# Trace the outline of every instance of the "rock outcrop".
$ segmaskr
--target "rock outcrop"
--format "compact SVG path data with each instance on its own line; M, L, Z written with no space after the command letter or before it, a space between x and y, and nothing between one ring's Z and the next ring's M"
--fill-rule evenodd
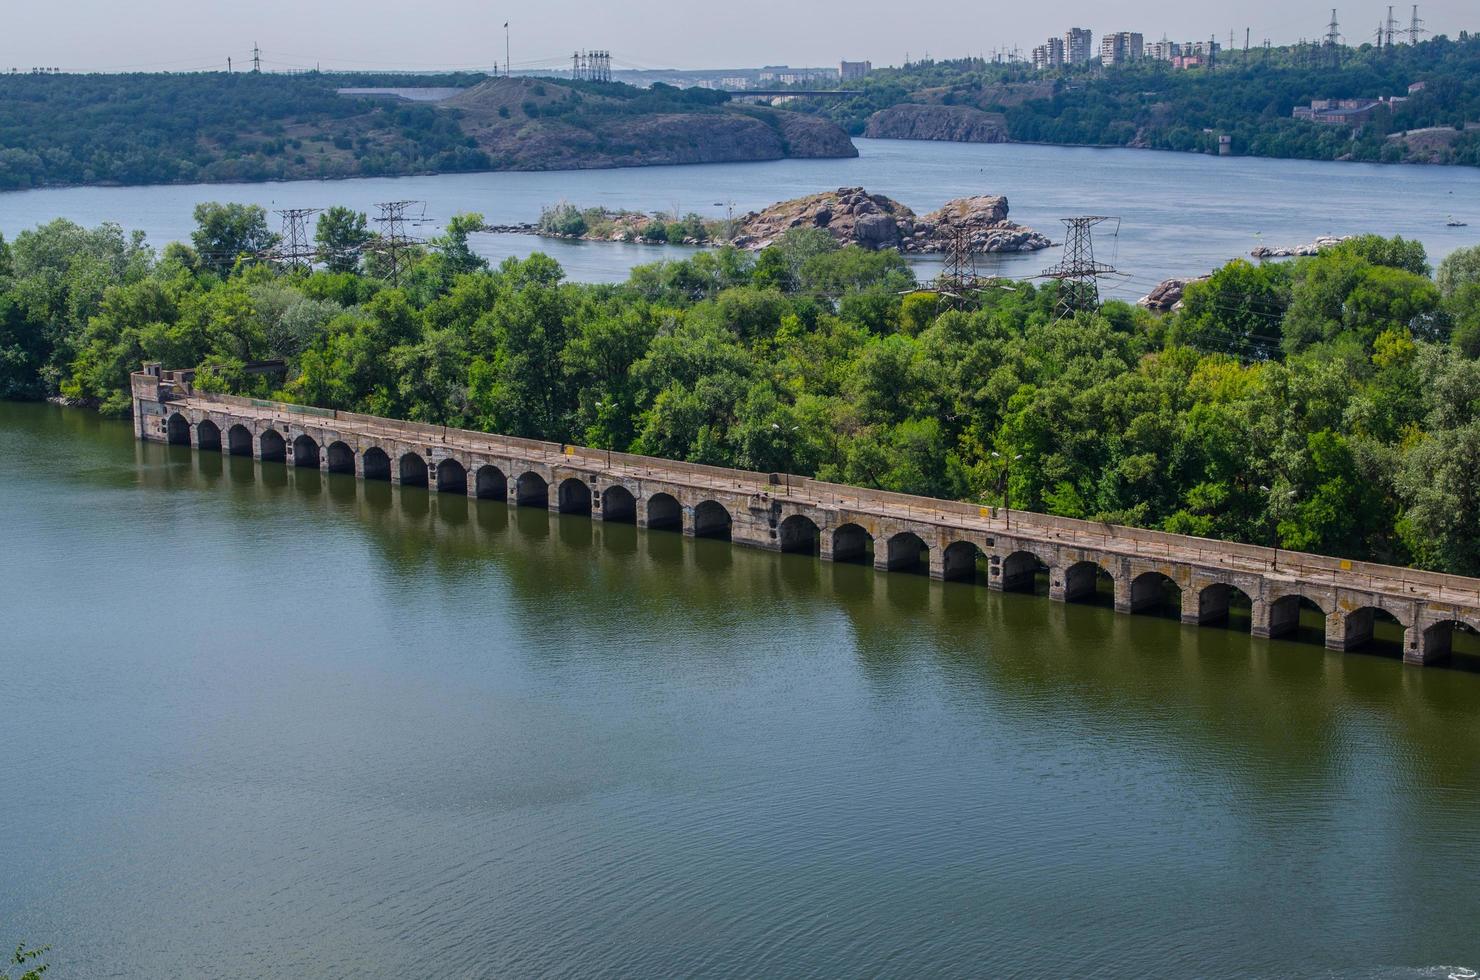
M871 249L894 247L905 253L945 252L959 229L968 233L974 252L1030 251L1049 247L1052 243L1045 236L1008 220L1008 199L996 195L957 199L921 218L905 205L882 195L872 195L860 187L849 187L783 202L742 217L732 244L753 249L765 248L793 228L824 228L841 244L854 244Z
M488 157L492 170L554 170L773 160L789 158L845 158L859 155L844 129L827 119L783 109L735 104L698 105L691 111L637 111L622 99L594 92L578 92L551 79L493 78L437 104L439 110L456 111L459 126Z
M1179 309L1187 286L1193 283L1208 280L1209 276L1183 278L1171 278L1163 281L1148 294L1138 299L1138 305L1153 312L1166 313Z
M1005 117L999 113L990 113L969 106L934 104L903 104L890 107L873 114L867 121L864 136L868 138L926 140L988 143L1008 142L1008 134Z
M1348 240L1353 236L1322 236L1305 245L1274 247L1261 245L1252 250L1250 255L1258 259L1313 256L1324 250L1336 246Z

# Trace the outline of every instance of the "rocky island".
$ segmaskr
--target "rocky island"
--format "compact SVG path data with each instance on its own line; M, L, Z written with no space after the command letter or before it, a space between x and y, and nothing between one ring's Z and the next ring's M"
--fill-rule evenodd
M855 187L845 187L786 201L730 221L706 220L696 215L668 216L595 208L582 210L565 203L546 209L537 225L503 226L487 230L501 232L528 232L546 236L602 241L728 245L749 250L763 249L793 229L806 228L825 230L842 245L855 245L869 249L895 248L904 253L946 252L959 233L965 232L975 253L1034 251L1052 246L1048 237L1010 220L1007 197L985 195L956 199L921 217L901 202Z

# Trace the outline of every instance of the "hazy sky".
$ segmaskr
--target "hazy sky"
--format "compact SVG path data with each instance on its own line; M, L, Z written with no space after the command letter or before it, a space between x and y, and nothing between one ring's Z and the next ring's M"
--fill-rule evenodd
M522 3L463 0L142 0L6 0L0 7L0 68L54 66L69 70L187 70L223 66L229 54L240 66L259 42L267 68L321 65L325 68L484 68L504 56L503 22L510 20L514 68L559 66L574 48L609 48L617 67L702 67L834 64L843 57L894 65L908 56L954 57L1034 44L1073 25L1095 31L1138 30L1150 38L1191 39L1236 32L1238 46L1248 26L1256 46L1266 35L1278 43L1324 34L1330 6L1274 0L1215 4L1166 0L1039 3L938 0L922 3L851 0L748 0L727 4L703 0L528 0ZM1471 0L1434 0L1419 7L1431 31L1451 34L1480 28L1480 8ZM1343 33L1350 40L1370 36L1387 12L1385 3L1339 8ZM1406 23L1411 7L1400 4L1395 13Z

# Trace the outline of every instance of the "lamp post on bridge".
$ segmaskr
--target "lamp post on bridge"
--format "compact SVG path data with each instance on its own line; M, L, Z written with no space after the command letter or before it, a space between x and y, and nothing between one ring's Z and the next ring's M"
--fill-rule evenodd
M1012 462L1022 460L1023 454L1016 454L1009 458L1003 456L994 450L990 455L995 459L1004 460L1004 473L1002 482L1003 492L1003 506L1006 519L1006 526L1009 531L1011 526L1010 489L1010 470Z
M1272 570L1277 572L1279 554L1278 519L1271 512L1271 547L1273 551ZM1273 502L1273 491L1269 486L1260 485L1259 489L1267 494L1270 498L1269 502L1272 508ZM1293 500L1297 495L1296 490L1288 490L1285 495L1287 499Z
M771 431L778 433L788 432L793 433L799 431L799 426L791 426L787 429L774 421L771 425ZM785 487L787 496L790 497L790 474L787 473Z

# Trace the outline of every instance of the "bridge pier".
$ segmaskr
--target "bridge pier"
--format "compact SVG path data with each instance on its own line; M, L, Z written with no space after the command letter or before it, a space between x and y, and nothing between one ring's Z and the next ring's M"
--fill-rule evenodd
M1372 640L1374 630L1374 611L1370 608L1364 608L1348 614L1338 608L1326 617L1325 644L1328 649L1344 652L1360 648Z

